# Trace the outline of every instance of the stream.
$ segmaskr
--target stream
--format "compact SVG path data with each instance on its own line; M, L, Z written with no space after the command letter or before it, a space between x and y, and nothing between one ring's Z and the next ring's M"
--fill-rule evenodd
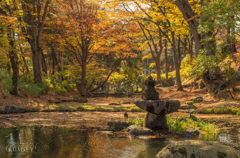
M185 139L175 138L169 138L153 140L148 140L125 138L114 138L113 136L101 135L97 134L92 131L87 130L83 131L75 131L70 128L64 128L52 126L32 126L30 127L7 128L0 130L0 158L99 158L109 158L154 158L157 153L164 147L168 144L174 141L186 140ZM240 143L240 136L238 136L237 131L232 130L230 133L221 133L217 135L211 134L203 134L191 139L200 140L218 141L225 142L229 142Z

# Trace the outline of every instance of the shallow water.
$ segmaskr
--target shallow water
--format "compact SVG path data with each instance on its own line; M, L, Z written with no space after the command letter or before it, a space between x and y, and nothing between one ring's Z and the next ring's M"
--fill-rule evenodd
M165 146L173 141L186 140L173 138L153 140L147 140L124 138L115 138L111 136L102 135L96 134L90 131L74 131L69 128L64 128L41 126L39 127L35 126L33 127L23 127L3 129L0 133L0 158L46 158L107 158L154 158L157 153ZM240 143L240 137L234 131L230 134L222 133L218 135L200 135L193 139L200 140L209 140Z

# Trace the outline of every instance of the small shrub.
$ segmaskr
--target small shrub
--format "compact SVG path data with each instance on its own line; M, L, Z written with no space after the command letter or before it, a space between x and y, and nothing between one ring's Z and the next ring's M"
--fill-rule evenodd
M74 84L72 80L65 80L59 79L63 76L68 75L69 72L67 71L63 71L65 72L58 72L53 75L51 75L50 79L49 77L50 82L53 86L53 91L55 95L65 94L72 89L76 88L76 85L74 80Z
M187 123L186 121L187 126L191 127L198 130L199 129L208 133L217 133L218 131L218 129L216 125L214 124L217 122L213 123L207 123L202 120L198 119L197 121L193 121L192 119L187 118Z
M212 109L207 109L205 110L207 114L214 114L214 110Z
M47 79L43 79L43 81L44 82L35 84L33 79L33 75L29 74L25 74L27 75L23 75L19 80L19 87L22 91L22 94L28 96L33 96L35 97L41 95L41 94L46 93L50 90L50 81Z
M221 109L219 108L218 108L214 110L215 115L216 114L220 114L221 113Z
M67 90L63 87L60 85L54 84L53 88L54 86L53 91L55 95L66 94L67 92Z
M34 83L34 81L33 74L32 74L26 73L28 74L25 74L22 76L21 77L19 80L19 83L28 83L29 84Z
M239 109L236 113L236 115L239 115L240 114L240 110Z
M39 84L29 83L31 84L25 83L21 83L20 85L19 83L19 88L23 89L22 90L22 94L28 96L34 96L34 97L38 96L42 93L42 89Z
M136 124L140 125L142 127L143 126L144 118L138 118L138 117L134 119L127 119L127 122L130 122L131 125Z
M12 87L12 80L11 76L8 72L8 71L4 69L0 69L0 88L2 92L3 97L4 97L8 96L10 91Z
M44 93L47 93L49 91L50 87L48 84L44 83L39 84L29 83L31 84L27 83L21 83L20 85L19 83L19 88L22 89L22 94L25 95L29 96L33 96L35 97L40 95Z

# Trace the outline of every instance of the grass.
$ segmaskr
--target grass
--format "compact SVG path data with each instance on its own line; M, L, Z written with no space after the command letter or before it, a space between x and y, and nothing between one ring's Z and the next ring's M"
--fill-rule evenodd
M176 120L171 118L171 115L167 115L167 125L170 131L171 131L176 134L182 134L185 130L186 132L187 127L185 122L181 121L180 122L177 118Z
M95 108L95 106L87 105L89 104L83 104L85 105L81 105L81 107L86 108Z
M171 115L167 115L167 123L169 130L176 134L181 134L185 131L186 131L188 127L191 127L195 129L196 130L204 131L208 133L218 133L218 129L215 123L209 123L205 122L202 120L193 121L192 119L188 118L186 118L186 121L179 121L179 119L172 119ZM144 118L140 118L136 117L138 118L130 119L126 120L131 123L129 124L137 124L141 126L143 126Z
M66 108L75 109L79 106L68 104L66 105L59 105L58 108Z
M121 107L114 107L115 110L123 111L127 111L127 107L119 106Z
M238 108L217 108L213 109L207 109L197 110L198 113L209 114L230 114L239 115L240 113L240 109Z
M187 127L191 127L197 130L201 130L206 132L209 133L218 133L218 129L216 125L214 124L217 122L213 123L205 122L202 120L198 119L197 121L193 121L192 119L187 118L186 121L187 119L186 125Z
M81 106L77 105L68 104L62 105L58 105L51 103L53 104L48 104L45 108L41 109L40 108L40 112L42 110L48 110L52 111L53 110L57 110L55 111L61 110L65 108L67 108L78 111L108 111L119 112L123 112L128 111L126 112L131 112L131 109L138 110L139 112L141 111L145 111L136 106L125 107L123 106L94 106L86 104L80 105ZM105 109L107 110L104 110Z
M51 110L56 109L59 107L55 104L51 104L49 105L44 109L46 109Z
M181 134L182 133L188 128L186 127L191 127L195 129L196 130L200 130L209 133L218 133L218 129L215 123L211 123L205 122L202 120L198 119L197 121L193 121L192 119L188 118L186 118L186 121L179 121L179 119L172 119L170 115L168 115L167 118L167 122L169 129L173 131L175 133Z
M132 119L127 119L127 122L130 122L131 125L136 124L141 125L139 126L143 126L144 118L137 118L139 117L133 119L131 118Z
M141 111L145 111L137 106L133 106L129 109L135 109Z

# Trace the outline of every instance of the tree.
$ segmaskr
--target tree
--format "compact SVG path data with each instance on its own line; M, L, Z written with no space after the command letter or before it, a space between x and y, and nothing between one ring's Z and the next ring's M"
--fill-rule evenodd
M152 8L150 12L149 13L144 10L140 5L138 5L145 14L148 19L146 20L152 22L156 25L159 30L160 33L164 35L164 36L171 45L173 50L174 62L175 67L176 69L177 89L178 90L183 90L180 77L180 65L181 61L180 48L180 35L186 26L187 25L183 25L182 19L174 8L171 4L166 2L167 3L157 1L153 1ZM176 15L173 20L173 15ZM177 36L178 40L177 42L176 38ZM169 31L164 31L167 30Z
M42 33L44 28L44 24L46 20L49 5L50 5L51 0L47 0L43 1L39 0L24 0L22 3L22 9L24 13L24 14L22 18L23 21L28 24L26 30L23 26L22 31L27 34L26 38L28 41L31 47L32 53L32 58L34 77L34 82L37 83L42 83L42 77L41 60L42 50L41 45Z
M229 1L217 0L215 1L210 3L206 3L201 9L201 13L202 11L203 13L199 20L200 24L199 31L202 34L206 33L206 32L214 30L214 33L212 38L217 38L215 39L221 42L224 41L223 44L225 45L218 45L222 47L222 51L235 52L236 52L236 35L240 32L236 28L236 26L239 21L239 20L238 16L235 16L239 13L240 9L239 10L240 3L237 1Z
M68 0L70 1L63 1L58 8L53 9L54 17L52 17L51 28L57 32L53 38L61 43L62 47L74 56L74 58L78 63L81 68L81 76L78 89L81 95L85 95L87 83L86 76L87 78L87 65L93 62L94 58L96 54L114 54L114 56L119 58L122 57L135 56L133 52L130 51L136 44L128 37L126 23L117 22L113 19L106 16L104 16L107 11L102 8L97 4L86 1ZM107 80L112 72L114 72L119 65L117 61L110 69L109 74L106 79ZM97 86L94 90L99 88Z
M8 46L8 56L9 56L12 69L13 73L12 78L12 83L13 89L9 92L14 95L18 95L18 87L19 69L19 65L17 51L16 46L17 41L20 39L20 35L17 36L16 33L20 33L18 27L19 29L19 25L20 25L15 16L19 16L20 14L19 10L17 8L17 3L13 1L5 2L6 1L1 1L1 13L4 15L5 19L5 29L8 42L9 42Z
M198 20L197 20L200 16L200 14L203 14L205 13L200 13L199 8L194 11L188 0L176 0L174 1L173 1L181 12L183 16L185 21L187 21L195 42L196 50L197 54L200 50L201 49L206 49L207 51L207 55L211 55L215 54L215 48L216 42L214 38L205 43L202 43L202 39L203 40L207 38L212 37L213 33L213 30L207 32L203 35L202 35L198 32L199 24ZM203 0L197 4L200 4L200 6L203 6L205 1ZM212 0L206 0L209 2Z

